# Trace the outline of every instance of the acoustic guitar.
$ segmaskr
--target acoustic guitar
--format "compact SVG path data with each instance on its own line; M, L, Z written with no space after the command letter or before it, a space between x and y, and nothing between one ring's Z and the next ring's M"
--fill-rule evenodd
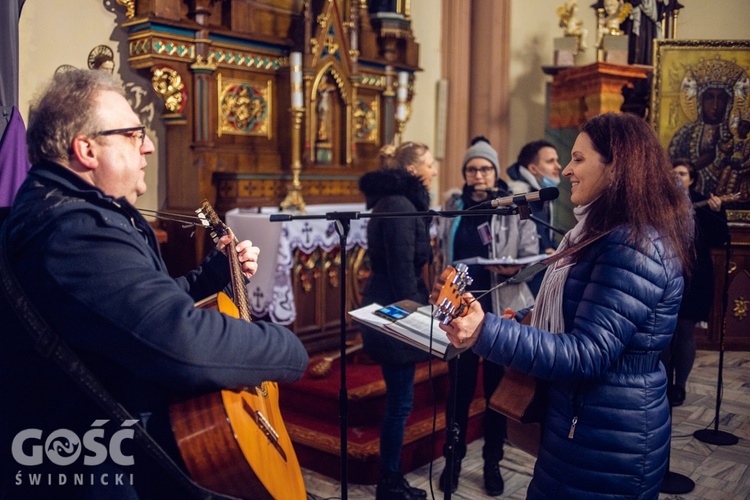
M275 382L263 382L260 386L238 390L224 390L173 403L170 407L171 425L181 454L192 478L200 485L223 494L250 499L306 499L306 493L299 463L280 413L278 387ZM251 321L249 304L240 263L235 248L236 238L228 247L234 301L221 292L200 302L195 306L216 309L229 316ZM216 241L229 231L208 202L204 201L197 213Z
M507 416L507 439L514 446L534 456L538 455L541 437L541 423L544 413L545 395L544 386L533 377L505 367L505 373L489 402L490 408ZM465 315L468 309L467 305L462 297L465 287L472 282L465 265L460 264L455 268L448 266L436 281L429 300L436 308L435 316L445 324L457 317ZM524 316L523 324L530 324L531 314Z

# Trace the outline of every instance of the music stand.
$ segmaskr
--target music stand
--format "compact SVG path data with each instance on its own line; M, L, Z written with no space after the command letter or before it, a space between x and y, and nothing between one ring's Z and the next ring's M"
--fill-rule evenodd
M419 212L362 213L357 211L341 212L330 212L322 214L272 214L269 218L269 222L276 222L298 220L323 219L334 221L340 244L341 289L340 296L341 311L340 316L340 361L341 371L339 397L341 476L341 500L347 500L348 494L347 463L348 395L346 385L346 302L347 295L346 282L347 255L346 250L346 241L352 220L367 218L393 218L442 217L491 215L513 215L526 212L529 207L522 205L515 205L487 209L448 211L431 210ZM450 488L448 488L445 498L450 499Z

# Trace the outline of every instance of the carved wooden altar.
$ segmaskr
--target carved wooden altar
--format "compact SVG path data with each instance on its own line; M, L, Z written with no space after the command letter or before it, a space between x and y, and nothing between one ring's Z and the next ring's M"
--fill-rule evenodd
M371 2L364 0L116 0L126 12L120 27L128 33L128 60L130 67L151 81L154 90L164 101L162 117L167 133L158 139L164 155L165 202L160 210L191 215L202 199L208 199L220 214L234 207L281 206L304 209L304 204L362 202L357 182L363 173L377 168L377 154L382 145L392 142L399 129L395 110L408 110L414 73L418 69L419 49L412 36L409 1ZM172 274L181 274L194 267L210 245L200 229L196 238L178 224L163 222L169 238L162 251ZM322 332L332 330L326 304L316 301L322 310L301 314L310 317L310 327ZM301 269L322 256L299 256ZM302 282L298 285L319 290L327 284ZM334 251L323 265L337 267ZM306 312L310 305L300 303L299 310ZM308 324L301 318L297 330Z

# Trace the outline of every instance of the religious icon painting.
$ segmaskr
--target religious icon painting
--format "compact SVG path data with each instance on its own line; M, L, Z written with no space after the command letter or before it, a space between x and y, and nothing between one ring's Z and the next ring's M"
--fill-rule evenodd
M378 100L377 96L358 96L355 102L353 116L354 120L355 138L356 142L378 143L378 135L379 113Z
M750 40L715 41L711 40L656 40L655 45L651 122L671 158L686 158L695 164L697 172L696 190L706 195L713 193L731 200L726 203L728 220L750 222Z
M220 138L224 134L252 136L264 136L271 140L272 134L272 106L272 83L269 79L265 84L261 83L223 77L220 72L217 76L218 98L218 121L217 134Z

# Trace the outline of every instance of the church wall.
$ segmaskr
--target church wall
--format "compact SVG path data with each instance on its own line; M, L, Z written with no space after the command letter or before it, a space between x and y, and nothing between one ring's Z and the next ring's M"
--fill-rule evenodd
M555 8L564 4L564 0L512 0L511 13L511 38L512 42L510 68L511 101L510 105L511 117L509 148L506 166L514 162L521 147L528 141L544 137L545 121L546 84L552 79L542 72L541 67L553 65L553 39L562 35L562 29L558 27L559 20ZM680 0L685 7L678 16L677 35L679 39L750 39L750 26L747 21L750 17L750 3L746 0ZM590 0L578 0L579 16L588 30L587 51L578 56L577 64L582 65L593 63L596 59L595 43L596 13L590 7L594 2Z
M83 68L87 67L89 52L98 45L107 45L114 51L115 72L123 76L129 96L137 101L136 108L144 117L158 117L160 108L152 109L161 103L150 89L150 82L139 77L126 67L127 51L127 36L115 28L118 15L124 17L124 8L109 0L26 0L19 21L19 108L27 124L29 103L35 94L62 64ZM148 133L155 145L155 152L149 157L146 172L147 193L138 199L137 206L142 208L157 209L163 196L159 196L160 179L158 134L162 131L162 124L155 118L152 129Z
M20 22L19 97L22 114L27 120L28 104L33 94L63 63L85 68L88 55L92 48L102 44L110 46L115 52L116 69L120 71L120 62L124 60L119 51L125 49L123 34L115 31L115 17L122 14L122 8L110 0L26 0ZM526 141L544 136L545 114L545 89L549 78L541 71L541 66L552 64L554 38L561 35L555 8L564 1L534 0L511 0L511 15L510 108L511 114L509 151L499 153L507 165L514 161L517 152ZM411 118L405 129L404 139L425 142L434 150L436 146L437 85L440 78L441 9L437 7L437 0L412 0L413 33L420 46L420 65L423 71L416 74ZM723 39L749 39L750 31L746 21L750 16L750 3L745 0L714 0L710 2L681 0L686 7L678 17L678 38ZM148 159L150 167L147 171L148 193L139 200L139 207L157 208L163 196L160 186L158 141L152 132L158 151ZM594 41L595 15L588 2L580 1L579 5L584 25L589 29L588 52L582 55L579 64L593 62L595 58ZM148 88L149 83L128 72L126 78L135 87ZM162 126L156 118L154 126L157 134ZM437 193L443 188L434 184L432 192Z
M437 0L411 0L412 14L412 27L415 38L420 48L420 62L421 72L416 73L414 85L414 94L411 117L406 126L404 134L405 139L425 143L435 154L436 150L436 140L437 86L441 76L441 38L440 34L441 20L441 9L437 8ZM432 193L439 193L437 176L433 182ZM435 164L440 168L439 159Z

